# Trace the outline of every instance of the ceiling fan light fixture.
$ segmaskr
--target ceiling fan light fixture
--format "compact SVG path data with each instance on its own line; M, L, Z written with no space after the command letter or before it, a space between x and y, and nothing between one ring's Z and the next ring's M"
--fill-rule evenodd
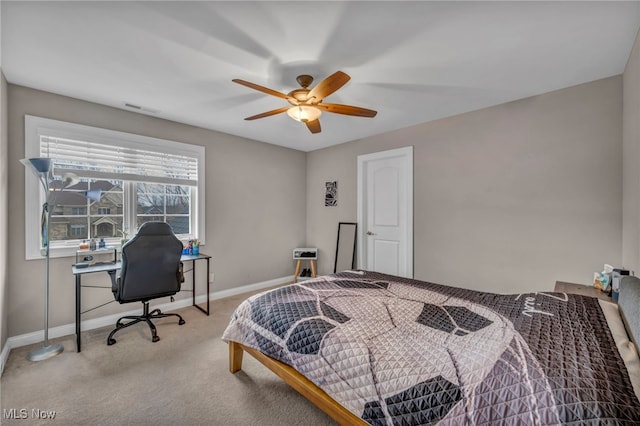
M286 113L293 119L304 123L309 122L316 120L321 116L322 112L321 110L312 106L306 105L300 105L289 108Z
M324 79L313 88L308 88L314 80L310 75L301 75L296 79L302 88L293 90L287 94L240 79L232 79L233 82L272 96L284 99L292 106L286 106L244 118L249 121L271 116L285 112L294 120L304 123L309 131L313 134L321 133L319 118L323 111L338 114L371 118L376 116L376 111L351 105L324 103L323 100L345 85L351 78L342 71L337 71Z

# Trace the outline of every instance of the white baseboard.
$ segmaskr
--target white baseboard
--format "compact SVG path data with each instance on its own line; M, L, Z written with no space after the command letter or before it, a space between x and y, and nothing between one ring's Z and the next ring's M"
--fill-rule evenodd
M215 300L288 283L293 282L293 276L288 276L271 280L250 284L235 288L224 290L211 292L210 296L210 300ZM0 376L2 373L11 349L28 345L44 341L44 330L32 332L8 338L0 354ZM128 311L83 321L81 323L81 331L86 331L102 327L113 325L122 316L139 314L139 309ZM75 334L75 323L54 327L49 329L49 339ZM192 298L186 298L155 306L152 309L173 310L192 305ZM196 297L196 303L201 304L206 302L206 295L201 295Z

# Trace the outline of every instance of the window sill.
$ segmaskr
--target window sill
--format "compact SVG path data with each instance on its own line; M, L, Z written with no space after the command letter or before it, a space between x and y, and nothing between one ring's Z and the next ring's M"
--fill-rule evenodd
M81 249L78 247L73 246L53 248L50 252L50 258L73 258L74 262L76 256L79 252L85 255L108 253L116 249L117 253L121 253L121 245L108 245L104 248L99 248L94 250L86 249ZM25 261L36 260L40 260L45 259L45 252L44 249L41 251L37 251L30 253L26 253ZM179 238L183 245L189 241ZM205 244L201 242L199 246L204 248Z

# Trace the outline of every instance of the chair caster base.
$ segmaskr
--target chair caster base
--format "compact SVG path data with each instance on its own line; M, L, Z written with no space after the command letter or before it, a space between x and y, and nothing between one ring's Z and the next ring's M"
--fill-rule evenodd
M139 316L126 316L119 319L116 323L116 328L111 333L107 339L107 344L112 345L116 343L116 341L112 336L120 330L141 322L145 322L148 325L152 335L152 342L157 342L161 339L157 334L157 330L152 321L154 319L170 317L177 317L179 320L179 325L183 325L187 322L178 314L173 313L167 314L162 313L158 308L150 312L149 309L149 302L143 302L143 314ZM131 320L125 324L122 320Z

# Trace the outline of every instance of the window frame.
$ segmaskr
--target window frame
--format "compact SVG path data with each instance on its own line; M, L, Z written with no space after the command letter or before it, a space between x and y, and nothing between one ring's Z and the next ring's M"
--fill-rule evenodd
M46 136L79 140L121 147L132 148L165 153L191 156L198 159L198 181L196 186L191 187L192 218L191 222L192 238L198 239L201 245L205 245L205 146L196 145L106 129L27 115L25 115L25 158L40 157L40 137ZM45 200L37 177L25 167L25 260L42 259L40 236L41 207ZM124 219L129 229L126 229L130 238L137 232L137 225L135 221L127 223L129 217L135 216L135 191L130 191L123 199ZM50 247L50 257L65 257L74 256L79 247L76 243ZM123 185L131 182L124 180ZM154 182L151 177L148 182Z

